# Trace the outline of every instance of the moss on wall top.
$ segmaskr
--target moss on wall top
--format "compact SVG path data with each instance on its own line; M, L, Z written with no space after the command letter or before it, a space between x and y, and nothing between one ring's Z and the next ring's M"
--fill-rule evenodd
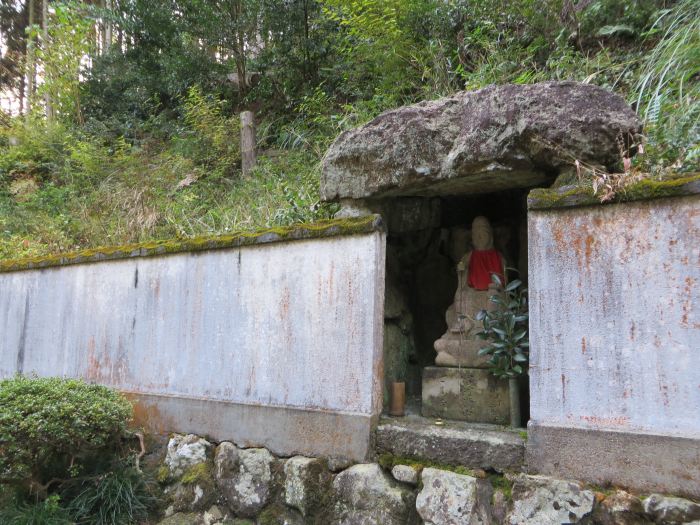
M628 186L617 192L615 196L610 202L614 203L635 201L696 194L700 194L700 173L677 176L661 180L657 179L643 179ZM599 198L593 194L590 185L571 185L558 188L540 188L532 190L528 196L528 210L534 210L593 205L601 205Z
M179 253L212 250L320 238L361 234L385 230L380 215L369 215L363 217L336 219L295 225L287 227L279 227L247 232L238 232L233 234L180 239L174 239L105 247L45 256L0 261L0 273L88 263L137 257L149 257Z

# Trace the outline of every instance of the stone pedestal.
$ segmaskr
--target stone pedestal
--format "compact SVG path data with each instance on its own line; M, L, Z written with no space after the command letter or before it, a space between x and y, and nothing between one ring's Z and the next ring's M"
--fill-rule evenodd
M422 416L427 417L435 417L472 422L509 425L510 408L508 382L494 377L487 369L443 367L426 367L423 372L422 405Z

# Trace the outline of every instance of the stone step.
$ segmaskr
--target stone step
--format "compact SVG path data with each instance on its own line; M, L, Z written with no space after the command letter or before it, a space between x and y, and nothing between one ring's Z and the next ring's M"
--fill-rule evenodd
M525 449L525 440L519 431L496 425L474 424L456 421L442 420L440 425L434 424L436 420L413 415L400 418L382 416L376 431L376 450L378 455L389 453L395 456L442 464L499 471L519 471L523 468Z

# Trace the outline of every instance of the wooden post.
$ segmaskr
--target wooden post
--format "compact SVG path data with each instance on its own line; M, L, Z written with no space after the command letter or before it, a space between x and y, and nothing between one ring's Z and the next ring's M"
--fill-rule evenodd
M390 408L389 413L393 416L405 416L405 382L392 382L391 385Z
M256 135L254 119L254 113L251 111L243 111L240 115L241 141L240 140L242 175L244 178L249 176L256 163Z

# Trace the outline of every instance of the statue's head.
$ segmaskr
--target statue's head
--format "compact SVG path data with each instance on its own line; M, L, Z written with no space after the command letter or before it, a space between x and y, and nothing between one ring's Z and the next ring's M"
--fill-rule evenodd
M493 232L489 220L483 216L478 216L473 220L472 227L472 243L475 250L485 250L492 249L494 245L493 238Z

